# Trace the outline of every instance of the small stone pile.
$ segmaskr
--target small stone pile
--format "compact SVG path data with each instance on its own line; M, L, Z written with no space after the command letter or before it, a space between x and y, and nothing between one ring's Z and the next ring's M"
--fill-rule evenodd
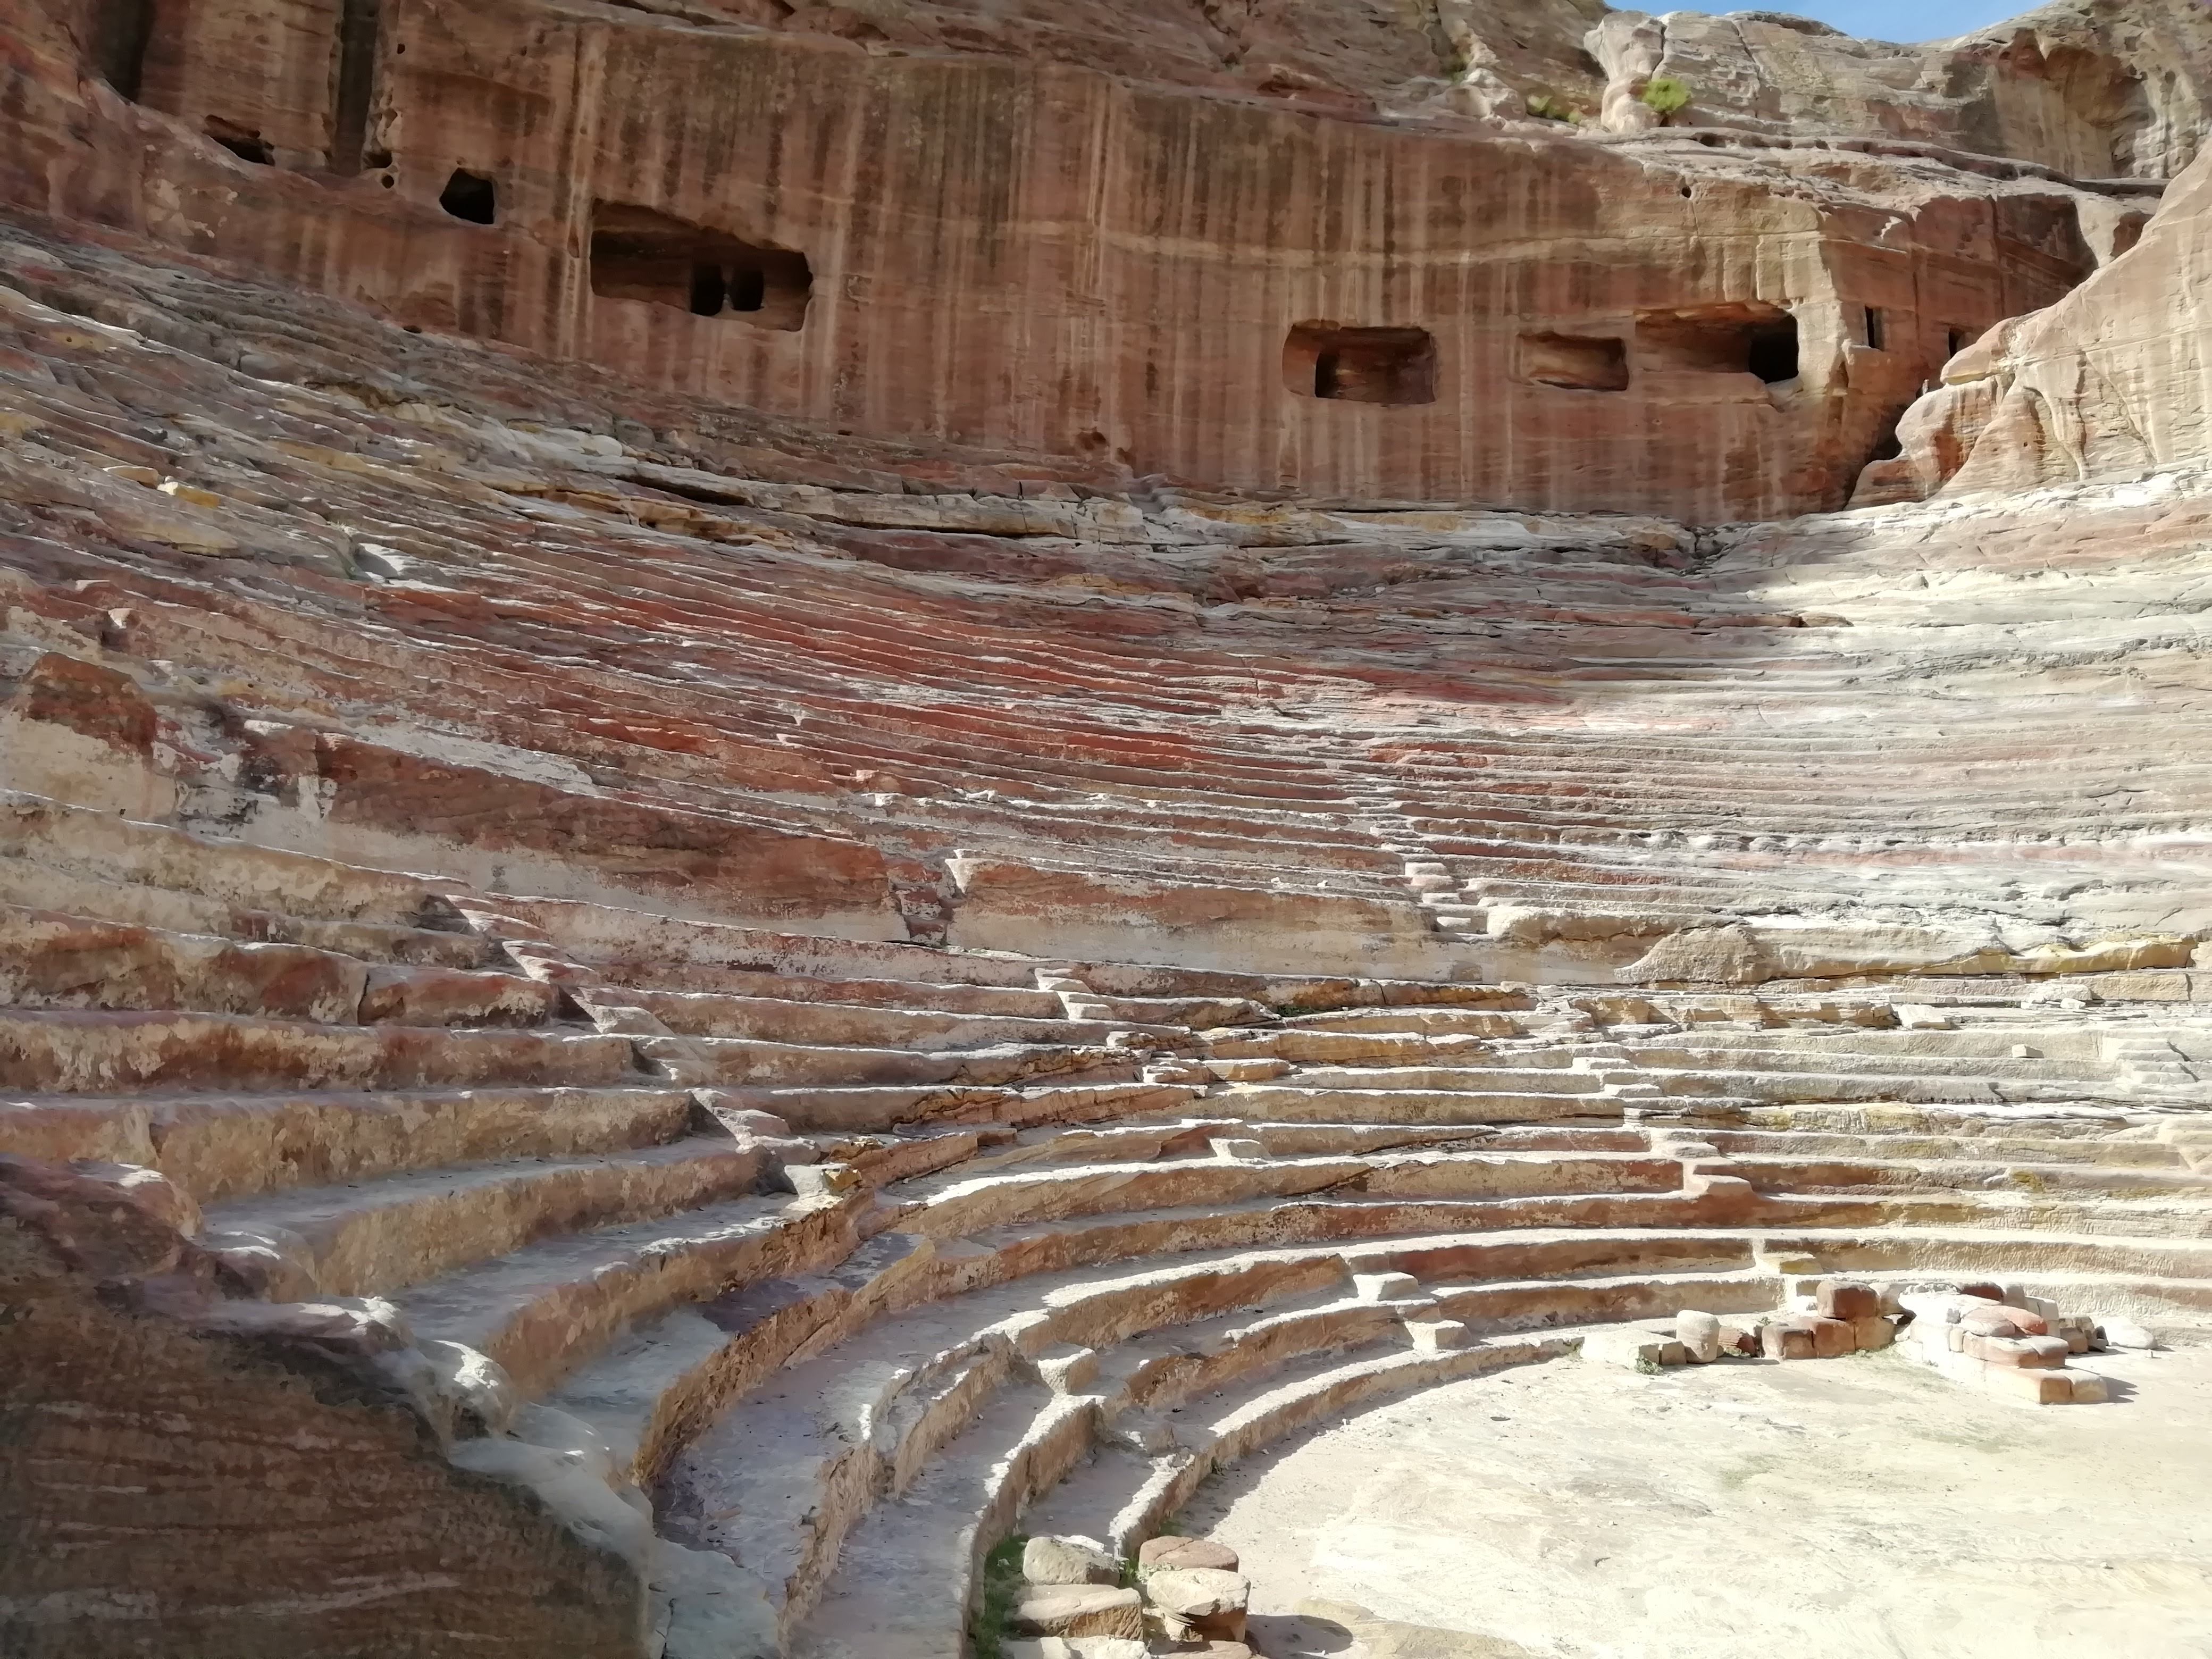
M1250 1587L1234 1551L1209 1540L1163 1535L1146 1541L1139 1550L1136 1587L1123 1586L1121 1565L1101 1543L1089 1538L1038 1536L1026 1540L1022 1560L1026 1590L1012 1615L1011 1628L1018 1639L1002 1645L1005 1659L1145 1659L1154 1652L1200 1656L1206 1659L1252 1659L1244 1638Z
M1592 1333L1583 1343L1584 1358L1644 1369L1757 1356L1777 1360L1827 1358L1887 1348L1897 1340L1898 1322L1894 1310L1885 1311L1881 1294L1874 1287L1852 1281L1824 1279L1783 1310L1738 1315L1717 1315L1693 1310L1681 1310L1674 1319Z
M1824 1278L1778 1312L1726 1316L1685 1309L1672 1320L1592 1331L1583 1341L1583 1358L1645 1370L1744 1357L1782 1360L1829 1358L1903 1344L1907 1353L1956 1380L1998 1395L2031 1404L2100 1403L2109 1397L2104 1377L2066 1365L2069 1356L2113 1347L2151 1347L2155 1340L2147 1329L2126 1319L2061 1314L2053 1302L1985 1281L1917 1289Z
M2102 1403L2110 1396L2105 1377L2067 1365L2071 1356L2117 1346L2151 1346L2148 1333L2117 1319L2103 1325L2088 1315L2062 1315L2054 1302L1990 1284L1970 1284L1952 1289L1903 1293L1899 1303L1912 1316L1905 1351L1960 1383L2028 1404Z

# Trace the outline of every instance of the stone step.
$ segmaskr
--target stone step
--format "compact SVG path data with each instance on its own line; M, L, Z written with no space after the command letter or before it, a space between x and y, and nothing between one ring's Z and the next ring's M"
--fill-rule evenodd
M1978 1084L1996 1080L2039 1082L2100 1082L2112 1077L2112 1067L2100 1060L2049 1058L2011 1059L2001 1051L1996 1055L1905 1049L1906 1034L1901 1034L1896 1050L1887 1052L1869 1043L1847 1049L1823 1043L1787 1048L1768 1042L1759 1044L1697 1046L1634 1043L1626 1046L1629 1064L1656 1071L1755 1071L1778 1075L1804 1073L1923 1079L1959 1076Z
M1676 1160L1644 1155L1472 1152L1230 1163L1212 1158L1014 1171L1002 1175L971 1176L963 1170L895 1185L878 1195L888 1224L944 1239L983 1230L1085 1215L1234 1205L1261 1197L1289 1198L1348 1193L1376 1199L1494 1197L1674 1192L1681 1188L1684 1167Z
M1157 1534L1163 1521L1180 1510L1207 1479L1285 1436L1316 1425L1369 1402L1516 1365L1564 1357L1577 1346L1574 1333L1564 1331L1540 1334L1481 1336L1462 1347L1437 1353L1400 1350L1368 1357L1319 1353L1185 1406L1174 1432L1177 1446L1153 1459L1145 1484L1117 1511L1105 1536L1110 1547L1133 1553L1137 1542Z
M783 1045L899 1049L915 1053L975 1049L998 1046L1103 1046L1118 1026L1109 1022L1061 1018L1056 1003L1052 1018L1040 1018L749 997L625 989L616 992L594 989L596 1001L641 1008L678 1034L698 1037L749 1039ZM1145 1033L1165 1046L1188 1040L1182 1029L1155 1026Z
M439 966L374 963L305 945L244 940L99 921L55 912L0 905L0 1004L27 1009L76 1009L142 1012L175 1011L257 1016L332 1024L538 1025L555 1017L561 999L556 989L517 975Z
M388 1294L476 1261L498 1257L538 1239L676 1214L755 1191L767 1166L762 1150L721 1137L698 1137L634 1151L456 1166L404 1173L345 1185L302 1188L227 1200L204 1211L203 1240L233 1260L243 1249L264 1267L271 1300Z
M592 1362L622 1331L685 1304L703 1302L734 1286L828 1270L849 1255L859 1242L853 1226L854 1200L832 1197L767 1195L712 1203L667 1218L550 1237L415 1285L394 1297L419 1340L454 1342L483 1353L504 1368L525 1398L540 1398L572 1371Z
M495 952L491 942L472 933L392 922L298 915L226 898L218 884L213 896L125 880L105 879L22 858L0 856L0 902L34 913L68 915L121 929L143 928L191 936L307 947L357 961L471 970L494 967Z
M1488 1092L1405 1089L1365 1089L1267 1084L1231 1084L1210 1091L1204 1100L1206 1109L1249 1118L1265 1118L1287 1122L1309 1121L1381 1123L1400 1125L1508 1123L1579 1118L1619 1120L1620 1105L1600 1096L1518 1091ZM1670 1109L1687 1109L1687 1097L1668 1102Z
M410 1026L342 1026L204 1013L0 1010L0 1089L33 1093L106 1092L134 1088L217 1091L404 1089L484 1085L605 1085L642 1080L633 1047L626 1038L563 1030L463 1030Z
M982 1559L1007 1532L1030 1500L1058 1480L1089 1446L1097 1406L1088 1400L1054 1395L1039 1383L1004 1389L903 1497L876 1507L847 1539L837 1571L807 1616L787 1636L787 1659L964 1659L968 1615Z
M1450 1035L1507 1038L1524 1034L1524 1022L1505 1012L1449 1006L1406 1006L1391 1007L1346 1009L1290 1016L1282 1022L1285 1031L1358 1033L1434 1036Z
M880 978L841 979L747 968L710 962L659 960L626 963L608 967L603 975L611 984L649 986L663 992L768 999L787 1003L823 1003L902 1010L931 1010L962 1014L1054 1020L1062 1015L1059 995L1019 985L974 984Z
M646 1147L678 1139L693 1121L695 1108L688 1092L665 1087L555 1088L103 1097L70 1095L0 1101L0 1151L52 1159L90 1158L156 1168L202 1204L290 1187L321 1185L502 1158L562 1157Z
M729 1103L771 1112L800 1133L817 1134L881 1133L907 1125L994 1125L1015 1129L1038 1123L1098 1121L1182 1108L1202 1093L1197 1085L1073 1082L1021 1087L951 1084L939 1087L738 1087L723 1091Z
M1443 1282L1425 1286L1436 1298L1440 1315L1483 1331L1522 1331L1669 1316L1686 1308L1713 1313L1750 1313L1776 1309L1784 1299L1780 1277L1772 1272L1751 1269L1730 1273L1624 1274L1565 1281L1545 1279L1492 1281L1472 1285Z
M805 1085L937 1085L1003 1086L1060 1075L1105 1074L1114 1081L1133 1081L1139 1066L1127 1050L1103 1046L1004 1043L944 1053L923 1053L905 1048L810 1046L738 1038L693 1037L681 1042L712 1063L722 1081L732 1086L778 1089ZM647 1038L639 1047L650 1056L667 1040Z
M1812 1131L1765 1132L1716 1128L1700 1131L1697 1137L1729 1157L1869 1157L1882 1160L1994 1160L2039 1164L2079 1164L2163 1169L2185 1167L2174 1148L2166 1143L2002 1134L1847 1134Z
M0 791L0 857L24 860L79 878L164 890L276 914L415 928L428 912L442 909L422 878L147 823L12 790Z
M2137 1103L2142 1096L2113 1083L1993 1078L1986 1075L1837 1073L1830 1072L1649 1068L1633 1073L1638 1080L1656 1085L1668 1097L1728 1097L1771 1103L1808 1104L1858 1103L1972 1105ZM2212 1106L2212 1086L2202 1091L2206 1103Z
M2094 1195L2113 1200L2212 1198L2212 1177L2179 1169L2162 1170L2074 1163L1999 1162L1963 1159L1931 1160L1821 1159L1736 1155L1723 1161L1700 1161L1698 1169L1738 1176L1764 1191L1808 1194L1871 1188L1884 1191L2001 1189L2035 1194Z
M1433 1093L1447 1092L1596 1095L1602 1086L1595 1074L1562 1065L1490 1066L1315 1066L1304 1067L1295 1075L1294 1086L1305 1089L1356 1091L1415 1091Z

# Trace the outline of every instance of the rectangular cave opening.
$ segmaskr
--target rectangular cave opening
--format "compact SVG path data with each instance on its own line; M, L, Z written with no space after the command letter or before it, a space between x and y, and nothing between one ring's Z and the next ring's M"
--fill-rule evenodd
M1769 385L1795 380L1800 372L1797 320L1787 309L1766 302L1749 301L1644 313L1637 319L1636 338L1638 354L1653 367L1667 370L1753 374Z
M146 59L155 21L155 0L98 0L91 19L90 57L95 73L121 96L135 103L141 98Z
M1518 340L1518 377L1525 381L1568 389L1612 392L1626 390L1631 382L1626 342L1620 337L1577 336L1547 331L1522 334Z
M1294 325L1284 347L1283 368L1285 388L1297 394L1318 398L1399 406L1428 404L1436 401L1436 349L1432 335L1417 327L1348 327L1322 320Z
M811 298L812 272L805 253L759 244L647 209L601 202L595 206L591 248L591 283L594 295L666 306L702 318L735 316L761 326L787 331L801 328Z
M1883 313L1879 307L1869 306L1863 308L1863 331L1864 343L1869 349L1878 351L1886 350L1886 331Z

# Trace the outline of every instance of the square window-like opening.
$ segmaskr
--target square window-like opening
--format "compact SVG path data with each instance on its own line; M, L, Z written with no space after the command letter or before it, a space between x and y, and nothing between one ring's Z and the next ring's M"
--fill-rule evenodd
M1870 306L1863 307L1863 342L1869 349L1878 351L1886 350L1886 332L1884 315L1879 307Z
M1635 339L1638 354L1650 367L1664 370L1753 374L1770 385L1796 380L1800 372L1797 325L1795 317L1784 308L1763 302L1735 302L1716 306L1644 313L1638 318Z
M1517 343L1516 374L1524 381L1570 389L1612 392L1626 390L1631 382L1626 343L1620 337L1573 336L1552 331L1522 334Z
M591 251L591 283L596 295L663 305L704 318L738 317L762 326L789 331L802 327L811 298L811 270L805 253L763 245L643 208L601 202L595 206Z
M441 195L440 205L451 216L477 224L492 225L496 222L497 198L495 182L489 178L462 169L455 169Z
M1285 387L1294 393L1319 398L1389 405L1431 404L1436 398L1436 351L1433 338L1426 330L1409 327L1350 327L1319 321L1297 324L1291 330L1283 351L1283 371Z

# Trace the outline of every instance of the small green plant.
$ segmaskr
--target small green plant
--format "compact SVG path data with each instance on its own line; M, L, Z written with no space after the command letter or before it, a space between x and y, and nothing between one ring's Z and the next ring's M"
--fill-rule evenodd
M1570 123L1574 118L1574 112L1559 100L1549 94L1533 94L1526 100L1528 113L1540 119Z
M974 1659L1002 1659L1002 1644L1009 1632L1007 1627L1024 1587L1023 1559L1027 1536L1018 1534L1008 1537L990 1551L984 1562L980 1600L970 1626L970 1650Z
M1668 76L1650 78L1641 95L1641 101L1664 118L1668 118L1688 106L1692 100L1692 92L1687 83Z

